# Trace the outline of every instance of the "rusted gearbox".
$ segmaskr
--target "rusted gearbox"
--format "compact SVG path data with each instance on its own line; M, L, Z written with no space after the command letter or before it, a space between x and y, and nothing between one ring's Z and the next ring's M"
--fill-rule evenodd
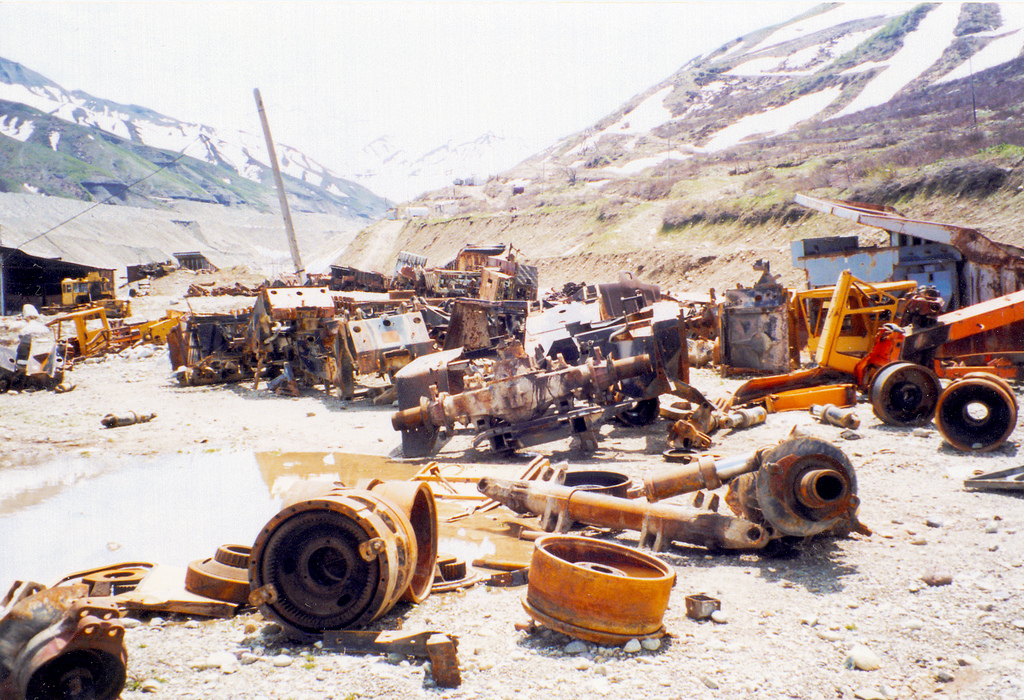
M264 615L279 622L289 635L298 639L312 638L326 631L360 627L385 614L400 599L420 603L430 592L437 555L437 515L433 493L425 483L373 481L363 484L364 488L346 488L339 484L315 496L290 501L266 524L254 543L249 561L250 602L258 606Z
M547 483L510 481L487 478L478 483L479 490L517 512L540 515L543 528L565 532L574 521L597 526L641 531L641 543L659 551L673 541L720 549L756 549L764 547L770 539L785 537L806 537L824 533L845 534L851 531L870 533L855 517L859 503L854 469L845 455L830 443L810 438L798 438L750 453L719 460L708 457L648 476L643 486L647 501L614 498ZM659 502L672 496L720 487L729 483L726 501L738 518Z
M675 571L658 558L614 543L589 538L555 535L546 535L537 540L531 561L528 590L523 600L524 607L533 620L544 626L571 636L601 644L622 644L632 639L656 638L666 634L662 621L675 580Z
M39 590L14 603L0 621L0 697L4 700L48 700L54 698L87 698L97 700L112 700L119 696L125 685L127 656L124 644L124 628L117 619L120 615L115 605L87 598L88 586L80 584Z
M418 405L409 406L392 415L393 428L403 431L403 449L407 456L434 449L438 432L444 430L450 434L456 422L475 427L480 433L476 439L490 439L494 449L507 450L553 438L539 438L538 434L547 433L568 421L576 434L591 433L590 417L604 412L615 401L605 393L622 380L652 372L652 367L649 355L639 355L618 360L597 357L577 366L571 366L559 359L553 360L551 370L538 370L517 345L506 349L506 356L494 364L492 372L486 377L479 373L465 375L462 392L438 392L436 384L430 386L428 395L420 396ZM405 439L409 433L424 430L431 434L431 439L416 443ZM400 401L402 400L401 380L406 379L405 373L419 371L414 363L398 374ZM572 405L575 398L587 398L594 406L573 410ZM596 443L596 435L589 438Z

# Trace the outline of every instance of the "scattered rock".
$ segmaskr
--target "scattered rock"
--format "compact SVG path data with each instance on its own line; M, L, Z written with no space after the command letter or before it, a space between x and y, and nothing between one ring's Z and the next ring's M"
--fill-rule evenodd
M933 516L926 519L926 526L934 528L942 528L946 521L942 518L937 516Z
M658 651L661 646L661 642L660 638L648 638L641 641L641 645L644 650L651 651Z
M997 521L994 520L987 523L984 530L986 534L995 534L999 532L999 525Z
M576 654L586 653L589 649L588 645L583 640L574 640L565 646L564 651L567 654L575 655Z
M871 688L860 688L854 691L854 697L860 700L886 700L886 696L878 690Z
M919 427L913 429L912 433L915 437L926 438L930 437L933 432L928 429L923 427Z
M976 666L981 664L981 660L976 657L970 656L965 656L957 659L958 665L962 667L965 666Z
M710 689L714 690L719 689L719 685L712 679L708 677L700 677L700 680Z
M939 569L930 571L921 576L921 580L928 585L934 587L949 585L953 582L953 574L947 571Z
M1024 619L1019 619L1012 621L1011 625L1017 629L1024 630Z
M920 535L915 535L910 539L910 544L920 546L927 545L928 543L927 539Z
M922 620L914 618L910 618L905 620L902 624L902 628L909 630L920 630L924 628L924 623Z
M588 670L593 664L589 659L582 657L574 661L573 667L577 670Z
M287 667L291 665L293 661L292 657L285 654L278 654L271 659L271 662L274 667L282 668Z
M729 619L727 614L720 610L716 610L711 613L710 619L714 622L718 624L724 624L728 623Z
M852 669L855 668L860 670L869 671L878 670L881 666L881 661L880 657L867 647L859 644L852 647L845 662L845 666Z
M827 630L823 629L816 631L816 635L820 638L826 641L833 642L837 641L843 638L843 633L833 630Z
M155 693L160 691L162 687L162 684L154 679L146 679L141 682L140 689L143 693Z
M949 683L954 681L955 679L954 675L948 671L943 669L936 672L935 676L935 680L939 682L945 683Z
M638 639L635 638L631 639L624 645L623 650L626 653L636 653L640 651L642 647Z

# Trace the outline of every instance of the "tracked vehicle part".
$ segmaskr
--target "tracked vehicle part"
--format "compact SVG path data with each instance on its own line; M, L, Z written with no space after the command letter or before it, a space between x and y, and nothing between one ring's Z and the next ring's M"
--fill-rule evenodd
M941 388L938 378L933 371L921 365L905 362L894 362L880 369L875 376L870 387L871 402L876 416L888 424L900 426L922 425L928 423L934 416Z
M956 449L967 452L975 451L980 452L990 451L1003 444L1016 427L1017 419L1017 402L1012 389L1008 383L992 374L970 373L950 384L939 396L935 416L936 423L940 433Z
M527 613L541 625L570 636L601 644L623 644L633 638L656 638L666 634L662 621L675 580L675 571L658 558L617 544L589 538L554 535L547 535L537 540L531 561L528 590L522 602Z
M761 526L743 519L661 503L647 503L638 499L623 499L545 482L515 481L485 477L477 484L480 491L518 513L540 515L542 528L548 531L567 532L574 522L621 530L633 530L641 533L641 543L657 551L663 550L671 542L682 542L714 549L731 549L748 550L764 548L768 541L768 534Z
M730 482L726 501L736 514L763 524L774 536L809 537L827 532L844 533L851 531L868 532L857 520L856 513L859 503L856 478L852 465L840 450L827 442L811 438L785 440L779 446L760 452L761 465L756 472L740 475Z
M249 600L270 618L279 622L292 637L303 638L328 630L362 626L386 613L415 584L414 596L422 598L429 593L436 556L436 505L427 484L409 484L410 513L397 500L405 490L396 488L389 497L379 482L369 485L372 490L335 487L318 497L288 504L263 527L254 545L249 565L249 579L253 592ZM419 541L431 553L428 566L419 554Z
M125 685L127 656L124 646L124 628L117 619L121 615L114 605L83 597L87 587L78 585L43 590L25 598L14 605L0 622L0 696L5 699L46 700L61 698L113 700L119 696Z

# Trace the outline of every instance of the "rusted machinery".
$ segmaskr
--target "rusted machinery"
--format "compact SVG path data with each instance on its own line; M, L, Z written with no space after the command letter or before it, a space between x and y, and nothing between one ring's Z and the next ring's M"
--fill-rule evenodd
M856 518L859 501L854 469L841 450L821 440L801 438L722 460L705 457L648 476L643 484L646 501L621 499L546 483L508 481L488 478L480 481L477 489L517 512L540 515L543 529L565 532L572 522L641 532L641 543L659 551L672 540L718 549L760 549L772 538L811 536L824 533L869 532ZM737 517L657 502L679 494L715 489L729 483L726 501Z
M125 686L127 654L124 645L124 628L118 620L120 614L115 605L88 598L88 586L82 584L45 589L37 584L16 584L3 602L5 614L0 619L0 696L6 700L50 700L56 698L103 700L115 700Z
M589 538L547 534L537 540L531 561L528 590L522 602L529 616L543 626L573 637L601 644L623 644L632 639L658 638L666 634L662 621L676 577L672 568L656 557L613 543Z
M255 377L255 364L252 357L246 353L246 336L250 313L240 314L193 315L186 318L167 335L170 361L180 384L188 386L241 381Z
M939 431L952 446L961 451L990 451L1003 444L1016 427L1018 408L1013 389L1005 380L987 373L970 373L954 381L944 389L938 399L935 417Z
M845 271L840 276L831 299L815 353L817 368L778 376L752 379L738 388L731 400L731 405L742 405L786 389L804 388L853 377L857 385L869 393L876 416L887 423L906 426L926 423L933 418L941 390L939 375L958 376L965 372L986 369L978 365L997 358L1018 355L1024 350L1020 339L1024 336L1024 292L1016 292L938 316L933 324L909 330L890 323L876 323L889 312L885 304L879 307L851 305L851 299L871 299L870 295L856 292L864 284ZM863 351L847 342L849 327L858 318L878 329L870 346ZM967 362L967 367L949 367L952 361Z
M596 447L595 425L609 409L619 408L611 390L619 381L651 372L650 359L645 355L615 360L602 358L599 353L583 365L571 366L560 360L550 362L550 369L543 368L526 356L520 344L513 344L500 349L498 361L477 361L461 358L461 350L447 351L423 358L409 365L396 375L400 411L392 416L392 427L403 432L403 451L406 456L422 456L433 451L442 437L449 438L457 422L472 427L478 432L475 443L488 439L495 451L508 451L558 438L556 431L562 428L580 436L586 447ZM574 401L584 397L589 405L577 408Z
M287 498L283 509L266 524L255 541L249 561L250 601L271 619L278 621L289 635L298 639L311 639L326 631L360 627L385 614L402 598L417 603L429 595L437 554L437 514L433 495L427 484L410 482L382 482L374 480L357 489L338 485L313 497L294 501Z
M66 343L54 341L52 334L48 332L40 334L22 333L15 347L0 346L0 394L10 390L55 389L63 382L67 351ZM46 331L45 327L38 324L41 331Z

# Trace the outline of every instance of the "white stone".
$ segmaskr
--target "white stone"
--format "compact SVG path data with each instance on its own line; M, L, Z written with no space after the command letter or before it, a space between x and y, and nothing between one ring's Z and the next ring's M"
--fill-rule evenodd
M292 665L293 658L285 654L278 654L271 659L271 664L275 667L283 668Z
M878 670L881 666L881 661L880 657L867 647L859 644L853 646L850 651L845 663L848 668L854 668L867 671Z
M659 651L661 644L661 640L658 638L648 638L641 641L642 648L648 651Z
M638 639L632 638L624 645L623 650L626 653L638 653L641 649L641 645Z
M876 689L870 688L861 688L854 691L854 697L863 700L886 700L886 696Z
M565 646L564 651L567 654L578 654L588 652L588 646L583 640L574 640Z
M720 610L716 610L711 613L710 619L714 622L718 624L724 624L728 623L729 619L726 613Z

